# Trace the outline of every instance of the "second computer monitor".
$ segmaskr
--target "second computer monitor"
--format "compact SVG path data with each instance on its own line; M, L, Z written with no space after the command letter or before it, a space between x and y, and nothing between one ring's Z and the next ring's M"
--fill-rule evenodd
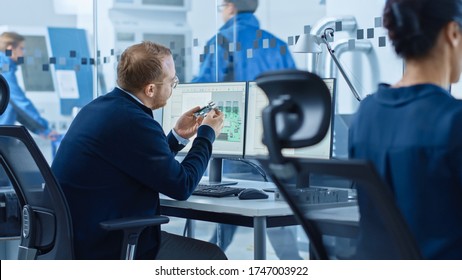
M167 134L175 125L180 116L185 112L196 106L206 106L211 100L215 103L219 110L223 112L225 116L224 126L220 134L213 144L213 153L214 157L243 157L244 145L244 128L246 89L246 82L231 82L227 83L202 83L180 84L174 89L171 97L163 109L163 128ZM180 153L188 152L194 139L191 139L191 141Z
M250 158L269 155L266 147L262 142L263 131L262 116L262 111L269 103L268 99L262 89L257 86L255 82L250 82L248 88L248 106L246 132L245 157ZM297 149L284 149L283 152L284 156L289 156L305 158L327 159L331 157L332 149L332 121L328 131L328 132L322 141L313 146ZM335 79L332 78L328 79L323 79L329 89L333 101L334 101L335 83Z

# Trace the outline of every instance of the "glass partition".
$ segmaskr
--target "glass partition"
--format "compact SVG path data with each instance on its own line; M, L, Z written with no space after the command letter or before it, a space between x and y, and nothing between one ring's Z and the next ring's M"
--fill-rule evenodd
M320 54L296 52L295 45L301 35L310 34L320 35L329 27L335 30L334 38L330 43L352 84L363 97L373 92L378 82L394 82L402 75L403 63L394 54L382 25L381 15L384 1L370 1L365 4L358 0L347 1L335 0L241 1L247 3L258 2L258 6L239 7L239 15L234 15L228 0L176 1L120 0L87 0L81 1L45 0L38 3L23 0L13 1L0 0L11 12L2 16L0 31L15 31L25 37L25 53L16 72L19 87L23 89L40 114L58 134L64 134L76 112L93 98L109 91L116 85L116 69L118 57L126 47L144 40L152 40L168 46L174 54L177 74L181 82L212 82L228 80L252 80L263 71L292 67L316 72L323 78L338 77L336 116L338 145L333 154L342 157L346 156L343 142L351 114L355 112L359 103L354 98L324 45ZM37 140L48 158L52 159L52 148L49 141L37 136ZM10 65L1 61L2 72L10 71ZM456 96L459 86L454 85L453 91Z
M22 37L23 45L17 48L24 51L18 55L10 46L3 46L0 52L0 59L2 73L9 83L12 92L11 104L15 106L14 110L7 111L0 119L2 124L10 124L19 123L24 125L33 132L34 138L45 156L50 163L61 138L66 132L75 114L79 109L92 100L94 96L93 85L95 60L93 54L94 39L93 28L93 5L91 0L79 1L56 1L52 0L36 1L19 0L14 2L1 0L0 5L8 8L8 12L3 12L0 33L18 34Z
M333 149L333 157L347 157L347 138L351 116L356 110L359 104L324 45L319 53L296 52L295 47L302 35L322 35L328 27L334 29L334 36L329 42L352 84L362 97L374 92L379 82L396 82L402 74L403 61L395 56L382 25L381 15L385 1L335 0L260 0L257 7L241 8L240 13L235 16L228 1L224 0L79 0L44 0L38 1L18 0L12 1L0 0L0 5L9 9L3 13L0 32L16 32L25 37L24 55L16 61L16 71L10 75L16 77L18 89L22 89L41 117L48 122L48 128L61 136L65 134L75 115L82 107L93 99L110 91L116 86L116 69L119 56L129 46L148 39L170 47L174 56L176 71L181 83L200 82L252 81L263 71L290 68L313 71L323 78L337 78ZM60 137L52 141L34 132L34 138L50 163L59 144ZM9 60L12 55L7 49L0 49L0 69L4 75L14 68ZM259 171L241 166L237 170L238 177L262 180ZM458 94L460 86L454 86L453 93ZM160 121L161 113L155 112L156 119Z

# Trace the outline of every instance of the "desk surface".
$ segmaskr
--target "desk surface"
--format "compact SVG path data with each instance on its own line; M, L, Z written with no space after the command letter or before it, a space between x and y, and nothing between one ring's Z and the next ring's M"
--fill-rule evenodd
M178 201L161 195L160 200L162 214L169 216L198 220L223 223L254 228L254 259L266 259L266 229L273 227L296 225L298 222L288 204L284 201L275 201L275 193L268 193L269 199L245 200L239 200L237 196L233 196L218 198L192 195L187 201ZM325 224L326 232L343 236L348 236L356 234L356 225L359 216L350 215L357 207L352 206L356 202L348 202L344 203L332 203L314 204L308 208L313 208L313 213L318 213ZM252 181L236 180L239 183L235 187L263 189L275 187L273 183ZM338 227L336 221L339 215L344 217L348 221L346 227L342 221ZM351 208L344 215L342 209Z
M192 209L202 211L208 211L218 213L222 213L233 214L251 217L268 216L285 216L294 215L288 204L284 201L276 201L273 193L267 193L270 197L267 199L245 200L241 200L236 196L231 196L219 198L192 195L187 201L178 201L170 198L164 195L160 197L162 206L170 206L185 209ZM275 187L274 183L268 182L249 181L239 180L234 180L238 182L238 184L232 187L251 188L262 189ZM353 206L356 202L347 202L345 203L332 203L314 204L311 206L313 210L328 209L349 206Z

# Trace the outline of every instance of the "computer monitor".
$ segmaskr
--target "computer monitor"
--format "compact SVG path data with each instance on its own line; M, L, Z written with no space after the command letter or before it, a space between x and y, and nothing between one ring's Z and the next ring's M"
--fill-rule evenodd
M212 184L232 184L235 182L221 182L222 168L222 158L242 158L244 151L244 135L246 96L246 82L225 82L223 83L202 83L180 84L173 91L172 95L163 110L162 120L164 131L167 133L172 129L181 115L188 110L196 106L206 106L211 100L215 103L220 111L224 112L225 118L224 127L219 135L213 144L212 157L214 158L211 162L209 168L209 178ZM194 138L179 154L184 156L190 149Z
M249 82L248 89L248 104L246 130L245 153L245 158L254 158L268 155L268 151L266 147L262 142L263 131L262 116L262 111L269 103L268 99L263 90L259 88L255 82ZM304 148L294 149L283 149L283 155L289 157L325 159L330 159L332 152L332 145L333 135L332 131L333 119L332 117L330 127L324 139L316 145ZM323 79L330 91L333 102L331 104L335 104L334 99L334 95L336 84L336 80L333 78L326 78L328 79Z
M24 81L24 88L26 92L54 92L55 89L52 77L51 71L44 69L44 65L48 65L49 61L49 56L46 39L45 35L24 35L26 43L27 59L22 65L22 74Z

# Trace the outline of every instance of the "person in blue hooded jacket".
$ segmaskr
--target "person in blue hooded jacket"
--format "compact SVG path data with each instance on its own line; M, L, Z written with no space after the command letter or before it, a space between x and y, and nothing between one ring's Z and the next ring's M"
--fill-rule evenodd
M191 82L198 82L254 81L256 77L265 72L284 69L296 69L295 63L286 43L271 33L260 28L260 24L254 13L258 7L258 0L225 0L218 7L221 12L224 24L215 35L207 43L204 49L199 73ZM287 228L268 229L268 235L279 259L300 259L296 245L296 240L292 231ZM224 251L228 247L234 236L237 226L221 224L221 235L219 245ZM235 173L247 171L248 166L240 162L230 161L225 160L223 164L223 171ZM210 242L217 243L217 233L215 232Z
M0 64L1 73L8 83L10 90L10 102L5 112L0 117L0 125L14 125L17 121L34 133L51 140L55 140L58 136L57 133L49 128L48 121L42 117L29 98L27 98L25 93L20 87L16 76L16 72L20 63L20 58L24 56L25 42L24 36L14 32L5 32L0 35Z
M193 80L193 82L249 81L253 81L260 74L267 71L283 69L295 69L296 65L289 51L286 43L269 32L261 29L259 22L254 13L258 6L258 0L224 0L223 4L218 7L222 10L222 16L225 23L219 30L216 36L212 37L207 43L201 65L199 74Z

